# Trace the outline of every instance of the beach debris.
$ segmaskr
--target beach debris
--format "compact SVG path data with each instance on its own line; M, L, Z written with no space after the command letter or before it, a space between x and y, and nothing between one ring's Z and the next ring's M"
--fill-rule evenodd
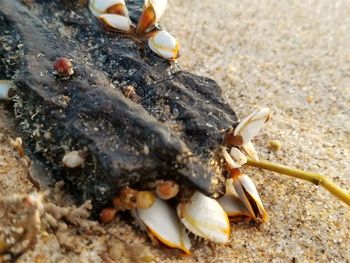
M153 10L153 19L149 25L140 27L139 33L131 26L130 35L134 41L118 35L91 33L91 36L99 36L93 48L84 48L84 42L77 38L78 45L65 40L64 45L55 45L61 41L54 32L17 1L1 0L0 14L14 23L18 35L22 37L24 46L22 60L26 66L26 74L17 79L18 87L18 104L26 104L25 110L18 112L28 134L38 127L50 130L53 140L44 141L46 148L37 150L53 169L58 174L68 182L70 189L76 189L83 194L76 197L85 202L80 208L63 208L53 204L44 205L46 218L54 230L60 227L59 219L89 231L98 224L87 220L91 210L105 222L112 222L116 212L129 210L135 217L141 228L147 232L152 239L183 251L188 254L192 251L186 228L195 235L219 243L224 243L229 240L230 230L228 216L247 216L258 222L266 221L267 215L258 192L244 167L253 166L283 173L321 185L349 205L350 195L320 175L306 173L258 160L252 141L269 118L270 114L267 108L255 111L239 124L233 110L221 97L221 90L212 80L191 74L153 56L145 59L140 45L161 32L156 24L165 7L164 2L145 2L146 9ZM48 73L44 79L40 73L49 71L44 65L52 65L49 56L40 56L41 63L37 63L37 57L27 54L39 54L56 47L62 53L61 46L73 50L76 58L83 57L90 62L79 68L80 74L88 78L77 78L65 84L65 89L57 89L58 80ZM92 162L83 166L80 160L71 167L83 167L76 170L81 175L71 179L70 172L61 161L63 147L56 147L58 142L65 148L76 149L83 145L88 146ZM119 1L108 7L95 10L95 14L128 17L122 10L126 5ZM141 98L139 105L125 98L120 89L129 84L133 86ZM73 107L61 107L53 97L61 92L70 96L75 103ZM156 186L147 188L148 184L160 180L169 180L178 183L178 190L172 185L169 192ZM100 63L95 60L100 54L99 49L118 58L118 63L105 61ZM62 234L59 239L69 248L69 236ZM85 32L86 25L76 24L76 32ZM6 244L0 240L1 250L6 250ZM38 100L41 104L40 112L36 113ZM245 159L239 149L247 154ZM119 85L111 85L111 80ZM97 2L100 8L103 2Z

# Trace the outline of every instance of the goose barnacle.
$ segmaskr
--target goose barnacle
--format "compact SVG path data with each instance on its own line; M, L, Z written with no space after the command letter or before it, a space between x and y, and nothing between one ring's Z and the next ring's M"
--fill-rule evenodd
M191 247L191 243L189 238L187 234L177 216L175 212L169 204L157 197L156 197L151 207L145 209L141 208L136 208L133 214L139 222L140 224L144 225L148 233L167 246L180 249L186 253L186 254L190 254Z
M160 30L162 31L158 31L148 40L148 44L151 50L159 56L165 59L172 60L174 60L179 57L179 52L180 46L177 40L165 30Z
M124 0L90 0L89 4L89 8L93 15L97 17L98 17L103 14L114 14L129 17L127 8Z
M208 197L201 193L196 191L193 195L188 202L181 202L177 207L177 212L180 219L187 229L194 234L198 236L206 239L216 243L225 243L229 240L230 230L230 226L227 214L225 212L217 200Z
M144 33L157 23L164 13L167 4L167 0L145 0L142 14L140 18L136 29L137 33Z
M99 19L111 28L127 33L131 31L131 28L132 24L129 18L121 15L111 14L103 14L99 16Z

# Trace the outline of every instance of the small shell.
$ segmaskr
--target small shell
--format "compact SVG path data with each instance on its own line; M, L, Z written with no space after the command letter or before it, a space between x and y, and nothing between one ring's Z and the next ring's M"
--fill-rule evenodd
M90 0L89 4L89 8L90 10L94 16L98 17L103 14L110 13L122 15L129 18L127 9L124 0Z
M164 244L170 247L182 249L186 254L190 254L191 245L190 240L187 234L181 224L176 214L168 204L164 201L158 198L156 198L154 203L150 208L146 209L136 208L136 215L141 222L146 226L148 231Z
M257 135L266 122L269 120L270 116L270 110L267 108L263 108L255 111L239 123L239 125L235 128L234 133L235 136L241 135L243 142L243 144L245 144L251 141L253 137Z
M229 221L227 215L223 209L217 201L204 195L197 191L191 198L188 203L180 203L177 208L178 215L183 223L187 229L196 235L204 238L216 243L225 243L229 240L230 230L230 226Z
M83 159L83 155L81 152L77 151L72 151L67 153L66 153L63 158L62 161L65 167L70 168L76 168L80 166L84 163L85 159L84 157Z
M112 14L102 14L104 15L100 15L99 17L105 24L114 29L119 30L125 32L130 32L131 30L131 23L130 19L124 16Z
M12 85L12 83L10 81L6 80L0 80L0 100L9 100L9 90L11 89Z
M151 50L155 53L164 59L173 60L179 57L179 44L177 40L166 31L162 30L157 32L149 39L148 44Z

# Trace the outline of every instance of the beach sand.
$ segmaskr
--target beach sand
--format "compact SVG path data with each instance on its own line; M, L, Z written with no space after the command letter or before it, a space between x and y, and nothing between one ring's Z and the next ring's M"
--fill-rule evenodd
M350 188L350 2L325 0L316 1L254 0L248 1L170 0L167 10L161 22L168 31L178 38L181 44L181 56L179 62L185 70L212 78L222 87L223 95L241 119L258 107L268 106L273 112L272 119L254 141L261 158L326 175L343 187ZM218 245L201 240L195 241L193 255L185 257L176 251L162 247L153 247L147 237L129 223L121 219L106 227L107 233L102 235L78 235L79 231L71 232L82 245L80 249L60 246L56 236L48 230L42 233L35 248L24 255L19 262L101 262L114 253L117 262L142 261L148 259L159 262L350 262L350 209L324 190L312 184L272 173L246 167L243 171L251 176L256 184L269 215L268 222L260 225L250 224L244 221L232 223L230 243L223 245ZM7 194L14 191L23 192L31 189L11 149L4 140L0 147L1 157L0 194ZM11 124L10 112L7 108L0 111L0 132L15 137ZM283 147L277 153L268 149L269 140L278 140Z

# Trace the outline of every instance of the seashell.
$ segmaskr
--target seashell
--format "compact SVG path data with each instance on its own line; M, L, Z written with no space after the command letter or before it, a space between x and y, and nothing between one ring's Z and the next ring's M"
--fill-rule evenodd
M151 50L159 56L165 59L172 60L174 60L179 57L179 49L180 47L178 41L171 35L166 31L162 30L157 32L149 39L148 44Z
M187 229L194 234L201 237L209 240L216 243L225 243L229 240L230 230L230 226L227 214L225 212L219 203L214 199L208 197L197 191L196 191L189 201L184 203L180 203L177 208L177 212L180 219Z

